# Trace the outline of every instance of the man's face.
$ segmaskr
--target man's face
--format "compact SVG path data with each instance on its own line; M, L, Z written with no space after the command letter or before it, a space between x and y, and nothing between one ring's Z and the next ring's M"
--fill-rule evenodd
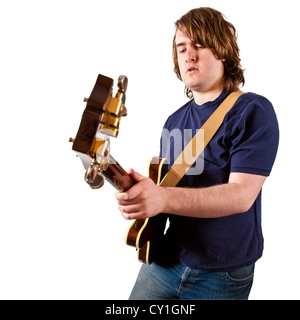
M212 90L222 88L223 84L224 67L222 61L217 58L213 50L209 48L205 48L200 45L193 42L179 29L176 32L175 42L177 50L178 62L181 77L186 86L190 88L193 93L206 93Z

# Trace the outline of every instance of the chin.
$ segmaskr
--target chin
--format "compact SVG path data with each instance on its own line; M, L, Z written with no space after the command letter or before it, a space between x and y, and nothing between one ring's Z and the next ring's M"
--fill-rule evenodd
M198 84L199 85L192 84L188 85L187 83L186 86L190 89L195 92L201 92L203 88L202 86Z
M200 89L201 89L202 85L203 84L199 81L193 81L189 80L191 81L184 81L184 84L193 91L195 90L196 91Z

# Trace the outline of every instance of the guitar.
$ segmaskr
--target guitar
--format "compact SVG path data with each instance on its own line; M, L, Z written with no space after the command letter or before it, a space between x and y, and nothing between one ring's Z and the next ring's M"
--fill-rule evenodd
M126 76L120 76L118 80L118 91L115 97L112 97L113 80L103 75L98 75L95 85L89 98L83 98L87 104L82 116L78 131L75 139L71 138L68 140L73 143L72 149L75 151L81 160L86 171L84 178L92 189L97 189L103 186L105 179L119 191L123 192L127 190L136 183L131 177L113 157L110 153L110 137L117 137L119 130L120 117L127 116L127 111L125 107L125 93L128 81ZM164 232L166 221L166 215L160 214L151 218L135 220L130 227L126 235L126 244L133 246L137 249L138 259L143 262L149 264L153 261L158 244ZM153 157L149 165L148 170L149 177L158 185L162 177L162 172L165 167L165 160L157 157Z

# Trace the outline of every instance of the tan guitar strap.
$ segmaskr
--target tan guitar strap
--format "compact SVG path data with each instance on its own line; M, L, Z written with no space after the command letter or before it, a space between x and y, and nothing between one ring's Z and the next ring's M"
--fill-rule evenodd
M237 100L244 92L238 90L231 93L213 113L209 118L198 131L187 145L182 152L175 161L170 169L164 177L159 186L166 187L175 187L188 170L200 155L215 134L222 123L224 118L227 113L233 106ZM203 133L204 135L204 144L203 141Z

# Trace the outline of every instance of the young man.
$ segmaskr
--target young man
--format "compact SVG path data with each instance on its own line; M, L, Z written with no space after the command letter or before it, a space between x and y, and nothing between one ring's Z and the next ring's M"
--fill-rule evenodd
M140 219L154 216L160 213L169 215L170 224L161 246L161 253L157 260L150 265L143 265L129 299L247 299L252 285L255 263L263 254L263 238L261 226L261 190L264 182L271 171L277 151L279 135L277 119L271 103L263 97L252 93L246 93L240 97L232 108L226 115L221 126L205 149L203 170L197 173L192 167L175 187L164 188L156 185L149 179L132 170L129 172L138 183L126 192L116 194L120 210L125 219ZM176 75L185 83L187 96L192 99L185 105L172 114L165 123L164 130L170 132L175 129L182 133L182 146L186 145L184 134L186 128L192 133L191 138L228 95L244 83L243 69L241 69L235 29L219 12L210 8L198 8L190 11L176 22L176 31L173 43L173 57ZM170 169L174 161L175 139L166 139L166 135L162 135L161 144L161 156L168 156Z

